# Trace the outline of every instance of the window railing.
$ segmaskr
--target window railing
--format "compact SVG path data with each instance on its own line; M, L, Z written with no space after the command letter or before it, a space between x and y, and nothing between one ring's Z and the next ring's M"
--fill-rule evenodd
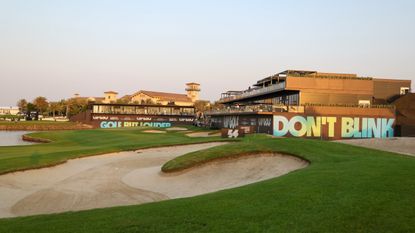
M331 105L316 104L296 105L291 105L275 104L273 105L259 105L237 106L233 106L222 109L207 111L206 114L209 115L221 114L232 113L246 113L269 112L285 112L300 113L304 113L308 107L308 109L315 107L341 107L346 108L344 107L353 108L378 108L376 109L383 108L392 109L395 107L392 105L369 105L371 106L363 105L350 105L345 104Z
M281 82L281 83L274 84L267 87L260 88L254 89L245 90L242 94L223 98L219 101L222 102L227 102L242 99L253 97L270 93L277 91L283 90L285 87L285 82Z
M365 77L351 76L333 75L319 75L309 74L305 75L297 74L289 74L288 77L299 77L312 78L329 79L344 79L361 80L373 80L373 77Z
M112 106L100 105L96 105L92 107L92 113L97 114L124 114L137 115L135 114L144 115L194 115L195 112L194 108L179 108L162 106L158 107L151 107L143 106L145 107L129 106Z

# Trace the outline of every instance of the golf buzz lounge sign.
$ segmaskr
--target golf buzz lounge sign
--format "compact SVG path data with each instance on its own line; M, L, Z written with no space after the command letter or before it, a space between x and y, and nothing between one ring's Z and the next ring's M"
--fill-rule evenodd
M394 118L372 117L353 117L349 116L345 117L333 116L298 116L300 115L291 116L273 115L273 136L309 137L313 138L336 139L368 138L385 138L394 136L394 124L395 120Z

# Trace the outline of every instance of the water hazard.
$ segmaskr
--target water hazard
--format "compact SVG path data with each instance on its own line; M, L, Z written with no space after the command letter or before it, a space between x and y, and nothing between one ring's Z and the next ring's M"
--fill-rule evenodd
M0 146L6 146L23 145L27 145L34 144L31 142L27 142L22 140L22 135L29 133L31 132L29 131L0 131Z

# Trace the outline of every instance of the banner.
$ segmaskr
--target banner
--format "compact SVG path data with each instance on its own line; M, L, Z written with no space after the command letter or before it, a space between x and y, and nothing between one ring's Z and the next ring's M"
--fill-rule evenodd
M313 137L317 138L320 137L331 139L362 138L385 138L394 136L394 128L395 118L381 118L359 117L320 116L291 116L273 115L273 136Z
M172 126L173 125L169 122L133 122L123 121L125 122L119 121L102 121L100 124L100 128L112 128L131 127L150 127L167 128Z

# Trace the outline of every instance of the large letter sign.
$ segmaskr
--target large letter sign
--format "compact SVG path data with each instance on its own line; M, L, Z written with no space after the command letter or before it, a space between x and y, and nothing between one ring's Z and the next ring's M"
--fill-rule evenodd
M351 117L302 116L293 116L289 118L279 115L274 115L273 124L273 135L276 136L310 137L320 137L324 135L329 138L377 138L393 137L394 135L393 125L395 120L394 118L373 118Z
M274 116L274 136L285 136L288 132L288 121L286 117L282 116ZM282 124L282 128L280 130L280 123Z
M115 121L102 121L100 124L100 128L111 128L130 127L152 127L167 128L172 126L172 123L168 122L131 122L125 121L127 122Z
M114 128L121 127L121 122L113 121L102 121L100 125L101 128Z
M301 137L305 135L307 131L307 122L304 117L300 116L293 116L289 122L289 126L288 127L290 134L296 137ZM298 130L296 129L295 125L299 125L300 126Z

